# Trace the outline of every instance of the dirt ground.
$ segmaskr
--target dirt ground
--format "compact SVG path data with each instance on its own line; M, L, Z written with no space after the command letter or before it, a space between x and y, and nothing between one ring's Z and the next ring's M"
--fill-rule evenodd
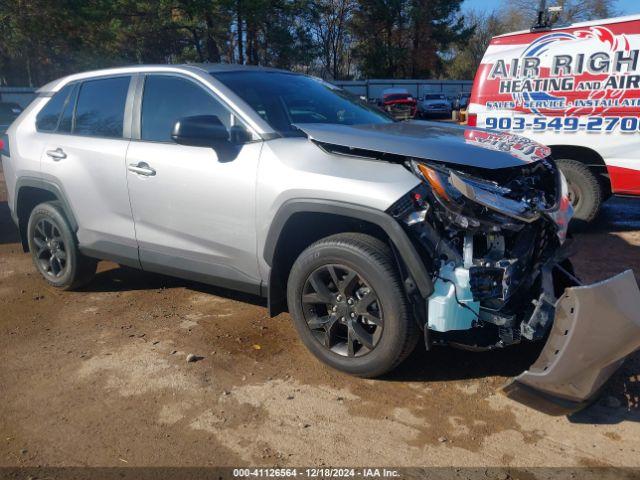
M356 466L379 465L406 466L640 466L640 353L628 361L608 385L602 400L571 418L547 416L510 401L496 391L508 378L523 371L536 357L536 349L521 347L490 353L472 353L442 348L427 353L421 347L394 373L383 380L363 380L340 374L317 362L298 341L287 314L270 320L260 299L202 285L122 268L110 263L101 263L96 279L82 292L58 292L46 285L22 250L9 214L4 190L0 190L0 466L257 466ZM575 259L578 275L591 282L631 268L640 273L640 202L611 200L591 232L578 236L580 251ZM189 352L204 357L194 364L185 361Z

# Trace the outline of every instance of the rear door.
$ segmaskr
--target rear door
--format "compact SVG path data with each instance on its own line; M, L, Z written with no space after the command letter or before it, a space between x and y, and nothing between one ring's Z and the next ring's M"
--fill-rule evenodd
M130 125L126 125L128 103L132 98L133 93L130 89L132 75L123 75L92 79L75 83L66 87L66 98L58 98L57 102L63 102L61 116L48 115L45 107L39 116L36 126L46 141L41 160L42 178L56 184L63 193L78 223L77 235L81 250L88 254L110 259L133 266L139 266L132 214L127 190L125 160L129 139Z
M170 138L175 122L184 117L199 115L216 115L230 131L250 131L209 89L194 79L178 74L147 74L140 97L140 119L134 122L135 137L127 153L127 177L142 267L146 270L159 272L258 293L260 282L257 264L255 222L255 183L262 144L255 135L240 142L238 155L232 159L219 158L214 148L179 145Z

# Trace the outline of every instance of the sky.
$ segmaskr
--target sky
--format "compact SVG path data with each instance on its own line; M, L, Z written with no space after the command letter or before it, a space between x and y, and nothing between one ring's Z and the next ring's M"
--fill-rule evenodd
M487 10L495 10L502 5L504 0L465 0L463 4L463 10L467 8ZM640 2L637 0L617 0L617 8L622 15L640 14ZM531 0L532 2L539 3L538 0Z

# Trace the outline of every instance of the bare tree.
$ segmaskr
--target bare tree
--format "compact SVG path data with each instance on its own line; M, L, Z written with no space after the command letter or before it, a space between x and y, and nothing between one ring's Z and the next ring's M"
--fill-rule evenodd
M616 0L549 0L546 6L558 6L562 7L562 11L559 15L555 25L559 25L583 21L602 19L614 16L618 13L615 8ZM503 23L511 29L516 30L529 28L535 20L539 4L538 0L503 0L505 5L503 17Z
M492 38L507 31L507 27L498 13L494 12L488 12L470 11L465 14L466 24L470 27L475 27L474 32L470 40L462 44L456 44L449 54L450 59L447 70L447 73L450 78L463 79L472 79L477 69Z
M317 44L324 77L335 79L343 78L349 74L351 38L349 29L351 18L357 2L353 0L320 0L312 2L308 19L310 31Z

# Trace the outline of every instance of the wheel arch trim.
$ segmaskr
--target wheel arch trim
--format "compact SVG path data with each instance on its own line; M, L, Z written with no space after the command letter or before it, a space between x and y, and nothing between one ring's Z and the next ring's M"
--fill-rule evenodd
M587 146L566 144L558 143L560 144L549 144L548 146L552 151L552 155L554 159L560 159L565 158L577 161L589 167L603 167L606 169L608 166L601 153L594 149ZM589 158L585 158L585 156L589 156Z
M559 144L548 145L551 149L554 160L573 160L584 165L595 174L599 176L606 185L602 185L613 193L613 187L611 176L611 165L607 164L602 155L596 150L587 146Z
M19 202L20 196L20 192L23 187L29 187L44 190L54 195L61 204L70 226L73 232L78 231L78 224L62 187L53 181L35 177L22 177L17 180L15 189L14 204L12 211L15 216L14 221L19 222L18 213Z
M382 229L392 242L421 295L426 299L433 291L433 284L421 257L406 233L395 219L385 212L373 208L351 203L331 200L313 199L291 199L281 205L274 217L266 237L263 252L263 257L265 261L272 269L278 244L285 226L293 215L299 213L320 213L331 214L361 220L375 225Z

